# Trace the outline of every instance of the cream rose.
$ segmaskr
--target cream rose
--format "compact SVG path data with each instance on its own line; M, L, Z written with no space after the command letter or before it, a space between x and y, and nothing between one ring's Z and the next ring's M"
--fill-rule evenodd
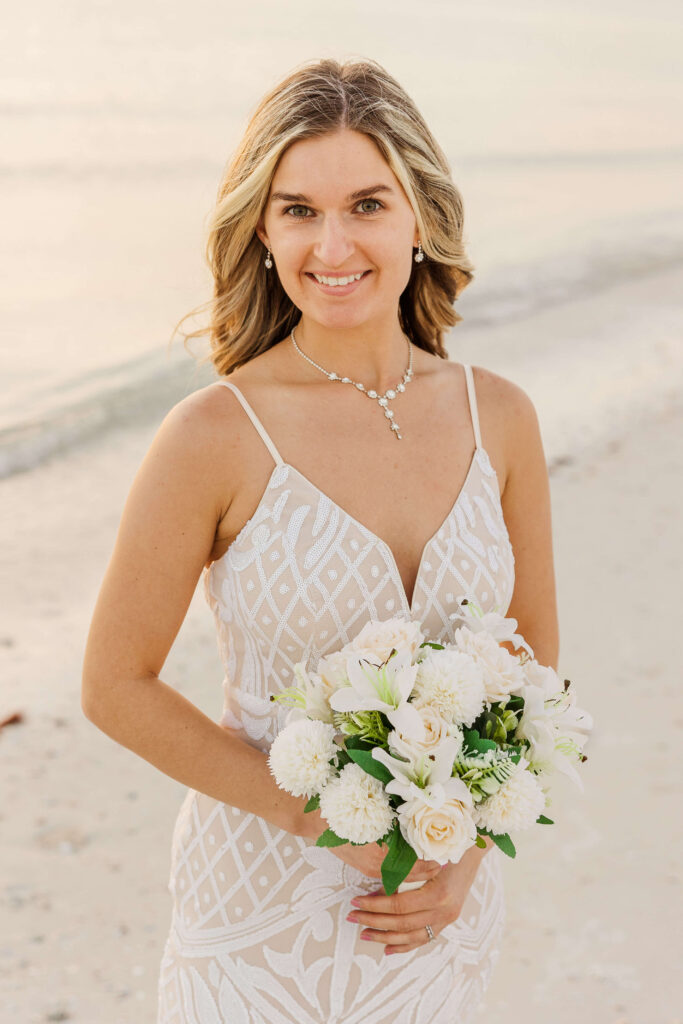
M451 797L442 802L437 800L430 803L418 797L406 801L398 810L400 828L404 837L422 859L435 861L442 865L448 862L457 863L463 855L476 841L477 830L471 813L473 804L469 793L463 783L463 798Z
M438 714L435 708L430 705L421 706L414 704L423 722L425 729L424 739L420 740L413 739L394 730L389 734L388 739L389 748L397 751L401 756L405 756L406 747L410 748L416 758L421 755L432 755L440 748L444 740L448 737L454 737L462 744L462 732L458 726L451 723Z
M458 649L472 656L482 668L486 700L489 704L504 699L509 695L520 691L525 684L524 672L519 660L487 633L483 632L473 632L465 626L456 630L454 640Z
M353 640L343 648L344 652L367 658L376 663L382 663L387 659L394 648L399 652L410 651L411 661L414 661L418 650L425 637L418 622L394 618L384 621L370 620L363 627Z

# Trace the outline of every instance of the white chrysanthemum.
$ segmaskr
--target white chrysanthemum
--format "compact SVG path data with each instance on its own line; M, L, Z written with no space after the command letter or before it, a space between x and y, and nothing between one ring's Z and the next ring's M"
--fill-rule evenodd
M526 770L527 762L521 758L513 775L493 794L475 807L475 818L477 825L495 834L503 834L531 827L543 812L546 804L546 797L537 779L530 771Z
M511 694L519 692L525 683L524 673L519 659L502 646L487 632L474 632L465 626L455 630L454 640L458 649L473 657L482 668L485 693L485 698L489 704L503 700Z
M418 622L411 620L407 621L399 618L392 618L384 621L371 620L367 622L353 640L342 649L346 652L352 652L377 664L383 663L394 649L401 653L407 650L414 661L418 650L425 637Z
M346 764L338 777L330 782L323 790L320 796L320 811L332 830L339 836L355 843L374 843L388 832L395 815L381 782L368 774L356 763Z
M312 796L321 790L336 772L329 761L340 751L334 741L335 728L325 722L302 719L287 725L276 737L270 749L268 757L269 768L279 786L295 796Z
M413 696L416 707L428 705L434 708L440 716L454 724L471 725L482 709L485 698L483 670L474 658L460 651L447 648L441 650L432 650L419 664Z

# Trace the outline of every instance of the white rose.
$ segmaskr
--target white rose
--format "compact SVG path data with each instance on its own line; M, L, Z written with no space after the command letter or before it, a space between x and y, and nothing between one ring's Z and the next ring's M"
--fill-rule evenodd
M483 671L477 660L468 654L452 648L440 650L430 649L428 654L419 664L413 697L416 706L421 707L428 705L434 707L441 716L456 724L471 725L481 711L485 698Z
M535 659L528 659L523 666L523 670L526 681L528 684L541 690L547 698L563 691L563 686L559 679L558 675L552 667L539 664Z
M457 863L476 840L477 831L472 815L473 801L463 782L460 797L446 796L445 800L429 800L429 788L419 797L412 798L401 805L398 812L401 831L406 840L422 859L433 860L442 865L448 862Z
M349 659L349 652L342 650L332 652L320 658L317 665L316 673L320 678L328 698L334 692L342 686L348 685L347 663Z
M389 733L388 738L388 747L403 756L407 755L403 752L409 749L412 754L411 760L423 755L434 755L447 737L455 737L459 742L458 752L462 741L462 733L458 726L453 724L442 717L432 705L420 705L416 703L415 706L424 724L425 732L422 740L411 738L396 730Z
M486 632L473 632L465 627L456 630L454 640L457 647L474 658L482 668L486 702L491 703L503 700L508 696L519 691L525 684L524 672L519 659L497 643L495 639Z
M387 660L393 648L399 652L410 651L411 661L415 659L418 650L425 637L418 622L396 618L383 621L371 620L367 622L356 636L343 650L365 658L378 664Z

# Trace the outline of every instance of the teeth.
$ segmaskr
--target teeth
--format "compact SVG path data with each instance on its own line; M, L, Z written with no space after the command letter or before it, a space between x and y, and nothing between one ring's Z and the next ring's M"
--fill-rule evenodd
M333 278L315 274L313 275L319 283L322 283L329 286L343 286L355 280L359 280L363 276L361 272L357 274L349 277Z

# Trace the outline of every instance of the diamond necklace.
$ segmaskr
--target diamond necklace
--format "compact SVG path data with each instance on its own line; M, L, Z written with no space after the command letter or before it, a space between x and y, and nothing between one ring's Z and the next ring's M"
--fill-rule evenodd
M389 388L383 396L373 389L366 389L362 383L354 381L348 377L341 377L335 373L327 371L304 353L299 347L295 338L294 329L291 330L291 338L295 348L301 356L327 376L329 380L352 384L369 398L377 401L382 408L392 430L398 440L402 437L399 426L394 420L394 411L387 407L389 402L397 397L397 393L405 391L406 384L413 378L412 364L412 347L408 338L407 339L409 354L408 365L401 381L393 388Z

